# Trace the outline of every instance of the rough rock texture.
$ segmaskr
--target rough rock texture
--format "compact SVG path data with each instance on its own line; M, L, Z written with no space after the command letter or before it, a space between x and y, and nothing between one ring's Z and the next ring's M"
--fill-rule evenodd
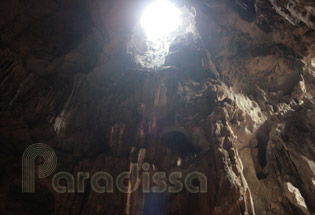
M70 0L24 1L0 1L0 111L1 163L0 208L1 214L229 214L276 214L280 215L297 214L315 214L315 58L314 1L212 0L186 0L179 3L195 10L195 22L198 38L185 35L175 39L163 66L154 71L138 67L125 49L134 26L144 5L144 1L114 0ZM115 177L122 171L129 171L130 163L150 163L150 172L164 171L168 174L180 170L184 176L193 170L203 172L207 177L207 193L192 194L184 190L179 193L142 193L141 188L130 194L119 192L99 194L93 191L87 182L85 193L56 193L51 186L52 175L44 179L36 178L36 193L21 193L21 160L23 151L30 145L39 142L49 144L56 152L58 159L57 171L66 171L71 173L107 171Z

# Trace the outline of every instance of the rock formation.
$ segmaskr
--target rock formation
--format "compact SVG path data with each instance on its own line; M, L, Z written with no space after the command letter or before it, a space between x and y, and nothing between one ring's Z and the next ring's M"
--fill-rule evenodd
M311 0L202 0L184 0L177 2L179 7L184 7L193 14L194 36L189 33L176 37L172 43L163 65L157 68L145 68L134 61L135 54L128 51L127 45L131 40L140 12L148 1L114 0L45 0L12 0L0 2L0 97L1 177L0 208L1 214L124 214L128 215L195 214L237 214L260 215L269 214L286 215L315 214L315 3ZM53 174L46 178L36 178L36 193L21 193L21 164L23 151L33 143L46 143L54 149L58 158L57 172L64 171L76 176L77 172L88 172L92 175L99 171L106 171L115 178L123 171L130 171L131 163L148 164L150 174L162 171L168 175L174 172L182 172L183 178L192 171L202 172L207 178L207 192L191 193L184 189L180 192L145 193L142 186L132 193L122 193L115 188L113 193L95 193L87 179L84 193L57 193L51 185ZM144 179L139 176L136 183L141 183ZM193 182L195 186L201 186L198 180Z

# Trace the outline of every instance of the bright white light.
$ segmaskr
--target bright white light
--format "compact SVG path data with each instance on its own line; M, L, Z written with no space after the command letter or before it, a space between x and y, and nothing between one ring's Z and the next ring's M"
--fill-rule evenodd
M155 40L161 37L167 36L169 34L173 32L180 26L181 22L180 12L178 8L173 4L165 0L157 0L148 6L145 10L141 18L140 24L144 29L148 39L151 40Z

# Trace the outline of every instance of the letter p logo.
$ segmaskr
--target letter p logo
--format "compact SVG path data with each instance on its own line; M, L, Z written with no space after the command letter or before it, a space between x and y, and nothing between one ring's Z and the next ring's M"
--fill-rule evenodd
M38 166L38 177L40 178L44 178L48 176L55 170L57 163L57 157L54 151L49 145L41 143L37 143L29 146L24 152L22 158L22 192L32 193L35 192L35 161L37 157L42 157L43 159L43 163L39 165Z

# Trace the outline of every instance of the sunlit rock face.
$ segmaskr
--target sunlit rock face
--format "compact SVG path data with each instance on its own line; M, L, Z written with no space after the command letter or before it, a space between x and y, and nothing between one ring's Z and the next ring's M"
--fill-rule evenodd
M171 38L169 48L163 51L165 57L164 62L152 66L151 62L157 59L154 50L149 47L144 33L138 25L143 10L149 1L110 0L20 1L0 1L0 93L1 181L0 208L1 214L189 214L276 214L280 215L315 214L315 59L314 1L213 0L179 1L175 3L178 8L186 10L191 16L186 24L190 27ZM174 172L182 172L183 177L193 171L203 172L207 179L207 193L191 193L184 189L178 193L143 193L143 186L128 195L114 188L114 193L95 193L87 180L84 193L57 193L50 184L54 174L46 178L36 178L36 193L22 193L21 163L23 151L32 143L46 143L54 149L58 158L57 172L64 171L76 176L77 172L88 172L92 175L100 171L106 171L116 178L122 171L129 171L131 163L148 163L150 174L163 171L168 175ZM141 183L144 179L139 176L136 183ZM200 182L193 181L193 185L200 186ZM132 181L125 181L128 186Z

